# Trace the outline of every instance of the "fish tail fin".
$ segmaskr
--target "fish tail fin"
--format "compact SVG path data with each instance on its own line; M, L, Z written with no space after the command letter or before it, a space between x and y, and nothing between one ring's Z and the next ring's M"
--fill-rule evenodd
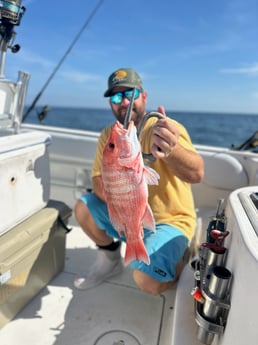
M142 239L140 237L139 239L132 242L126 245L126 249L124 261L125 265L128 265L131 261L138 260L142 261L148 265L150 264L150 260L149 256L145 247Z

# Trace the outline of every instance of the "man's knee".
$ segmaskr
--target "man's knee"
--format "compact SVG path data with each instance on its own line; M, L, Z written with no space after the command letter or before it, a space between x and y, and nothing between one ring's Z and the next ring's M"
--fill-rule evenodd
M76 220L80 223L87 217L88 209L84 202L81 200L77 200L77 201L74 207L74 213Z
M174 282L173 281L167 282L160 282L154 279L143 272L142 272L138 270L134 270L133 273L133 277L135 282L140 289L145 292L154 295L158 295L160 294L172 286Z

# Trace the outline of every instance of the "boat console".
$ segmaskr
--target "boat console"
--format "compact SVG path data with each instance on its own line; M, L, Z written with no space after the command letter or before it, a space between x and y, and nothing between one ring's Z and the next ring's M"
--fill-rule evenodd
M256 233L257 237L258 235L258 192L251 192L251 194L249 190L245 191L245 190L239 193L239 197L240 201L253 228Z
M252 343L258 336L257 326L255 320L257 320L258 301L257 297L258 285L258 277L257 273L258 267L258 211L257 204L258 186L252 186L239 189L231 193L226 207L227 229L231 232L226 241L228 249L228 253L226 263L233 276L230 298L230 308L224 333L218 340L217 344L224 345L231 343L233 338L234 345L241 345L247 343Z
M0 60L0 177L1 198L0 203L1 215L0 236L19 223L36 212L45 207L49 199L50 176L48 146L51 141L50 136L46 133L27 131L21 131L21 125L25 101L29 79L29 74L24 72L19 71L17 83L5 78L4 70L5 70L6 55L8 50L17 53L18 49L18 45L14 45L13 42L16 35L14 27L20 24L21 19L25 11L25 7L21 7L21 0L15 1L5 1L1 3L0 12L0 50L1 55Z
M4 74L6 55L8 49L16 53L19 49L19 45L12 45L15 36L14 27L19 24L25 8L20 6L21 0L12 1L1 1L0 12L0 48L1 52L0 65L0 188L1 192L0 205L1 214L0 233L0 328L13 318L53 277L63 269L64 263L66 224L72 210L63 203L49 200L50 194L50 172L48 147L52 141L49 134L38 131L21 130L21 124L29 77L29 73L19 72L17 83L5 78Z
M207 237L200 246L198 254L183 271L177 287L174 322L172 340L172 345L186 344L227 345L231 344L240 345L247 343L254 344L253 340L258 338L258 330L256 325L258 305L257 293L258 289L258 192L258 186L250 186L237 189L231 193L224 204L224 208L218 217L218 213L211 220L207 229ZM215 244L208 234L223 235L215 237ZM192 293L189 289L189 285L193 287ZM220 230L222 234L218 232L212 230Z

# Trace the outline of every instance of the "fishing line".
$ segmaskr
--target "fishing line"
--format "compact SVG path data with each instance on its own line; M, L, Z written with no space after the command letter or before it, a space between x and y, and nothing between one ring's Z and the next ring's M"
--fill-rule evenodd
M86 29L90 22L93 18L102 4L105 0L100 0L95 7L89 16L86 20L82 27L77 34L68 48L65 53L60 60L49 77L46 81L42 88L36 96L32 103L24 115L22 121L24 121L32 110L33 110L36 104L48 85L53 78L56 73L61 66L65 59L71 51L85 29Z

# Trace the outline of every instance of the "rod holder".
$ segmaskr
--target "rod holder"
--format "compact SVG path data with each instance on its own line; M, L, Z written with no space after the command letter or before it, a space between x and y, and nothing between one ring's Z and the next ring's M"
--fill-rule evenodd
M224 264L227 252L227 250L226 248L222 248L224 249L220 251L215 250L217 249L209 248L207 255L206 264L205 274L205 278L208 280L211 278L212 272L215 266L223 266L223 264Z
M196 303L196 319L198 326L197 339L204 344L209 345L212 343L215 334L221 334L223 333L226 322L228 311L230 307L228 300L229 284L231 280L231 273L228 269L223 266L215 266L212 271L210 280L206 290L201 290L205 301L204 304Z
M207 290L213 269L216 266L224 266L225 264L227 253L227 248L223 247L220 247L219 250L213 247L211 247L201 246L199 254L200 260L199 268L200 274L200 286L202 290Z

